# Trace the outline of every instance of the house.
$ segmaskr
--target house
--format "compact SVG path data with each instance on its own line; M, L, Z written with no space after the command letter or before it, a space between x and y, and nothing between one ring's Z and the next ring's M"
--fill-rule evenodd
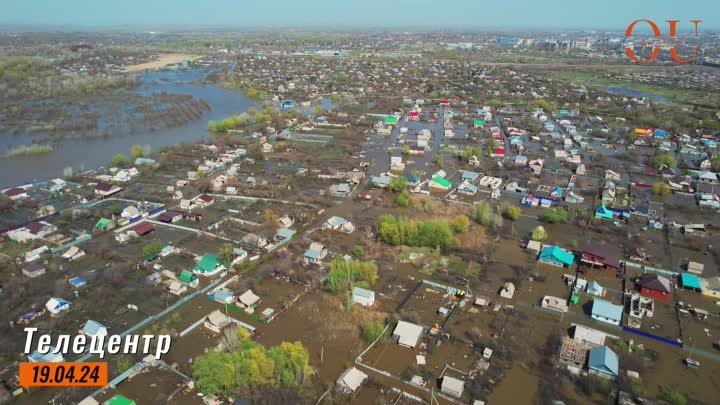
M233 292L229 290L223 288L215 291L212 295L213 300L223 305L227 304L231 304L236 301L237 298Z
M322 229L331 229L340 231L346 233L352 233L355 229L353 224L347 220L341 217L336 216L332 216L323 224Z
M186 270L182 270L177 278L178 281L190 287L195 288L198 286L199 282L197 275L190 271Z
M528 166L534 175L540 175L542 171L544 163L543 159L533 159L535 160L531 160L528 164Z
M180 209L187 211L192 211L195 207L199 206L192 200L184 199L180 199Z
M109 183L100 182L96 184L94 190L94 194L99 197L105 197L113 194L118 192L122 190L120 187Z
M362 384L368 377L368 375L354 367L352 367L341 374L341 375L337 381L337 384L341 391L348 393L355 392Z
M276 232L274 239L279 242L286 241L290 240L294 235L296 231L286 228L279 228Z
M432 180L428 183L429 188L441 191L447 191L451 188L452 184L451 182L441 177L437 176L432 178Z
M290 217L288 215L284 215L284 216L278 219L277 221L279 226L283 228L289 228L294 224L294 220Z
M136 206L132 205L131 205L124 208L121 213L121 217L124 218L131 219L139 216L140 215L140 211Z
M574 262L575 257L572 253L564 249L557 246L550 246L542 249L538 258L538 261L554 266L561 267L570 267Z
M215 333L222 333L224 329L231 325L232 325L232 320L219 309L216 309L204 318L204 327L210 330Z
M29 198L29 195L28 195L26 190L22 188L14 187L16 188L11 188L7 190L3 193L13 201L17 201L22 199Z
M467 181L464 181L459 185L457 189L458 193L459 193L471 196L475 195L478 191L478 187L466 180Z
M419 185L421 180L419 177L414 175L410 173L406 173L402 175L406 180L409 186L410 186L414 187Z
M186 292L188 287L184 284L177 280L170 279L166 284L168 290L171 294L179 296Z
M38 263L31 263L22 268L22 273L31 278L39 277L44 274L46 274L46 270L44 266Z
M597 297L603 297L605 294L605 289L596 281L592 280L587 284L586 291L588 294Z
M687 265L687 271L694 274L701 275L703 275L702 274L704 270L704 264L698 263L693 261L689 261Z
M108 331L107 327L100 323L96 321L92 320L88 320L83 327L80 332L84 335L88 337L93 337L106 336L108 335Z
M33 240L43 238L48 235L57 231L57 227L54 225L44 221L40 221L38 222L32 222L22 227L7 232L7 237L12 240L20 243L24 243Z
M466 181L472 182L478 178L480 174L476 172L462 170L461 173L461 180Z
M613 212L607 208L603 205L600 205L595 211L595 218L600 219L613 220Z
M101 231L105 231L113 228L115 225L114 221L111 220L106 218L101 218L95 225L95 229Z
M397 341L399 345L410 348L414 348L418 343L423 332L423 327L409 322L399 320L393 332L393 339Z
M512 299L514 295L515 291L515 286L514 284L510 282L506 282L502 288L499 293L500 296L507 299Z
M591 347L596 347L603 346L605 342L606 335L604 332L577 324L573 326L572 336L573 340L583 343Z
M248 309L253 307L257 305L260 301L260 297L255 294L250 288L237 298L237 303L242 307Z
M607 270L617 272L621 266L620 261L615 257L608 254L602 247L595 245L588 245L581 251L581 264L591 267L599 267L607 269Z
M51 363L64 362L64 358L62 353L55 353L54 350L50 350L48 353L44 354L37 352L33 352L27 355L28 361L34 363Z
M622 319L623 307L601 299L594 299L592 305L591 318L614 325L619 325Z
M645 274L640 277L639 282L640 291L642 295L656 299L667 300L672 293L672 288L671 281L665 277L654 274Z
M315 264L320 263L324 259L328 252L325 246L321 244L316 242L312 242L308 249L304 254L304 261L306 264L313 263Z
M568 191L568 192L565 197L565 201L568 203L577 204L582 204L584 201L584 197L578 194L573 191Z
M321 169L318 175L318 178L323 179L335 179L339 177L338 174L338 170L333 168L325 168Z
M445 375L443 378L441 385L441 392L456 398L460 398L462 395L464 387L464 381L456 378Z
M251 250L257 249L261 249L267 246L269 242L267 239L259 235L253 233L249 233L243 237L240 241L242 245Z
M61 257L69 261L74 261L79 259L85 256L85 252L76 246L72 246L62 254Z
M588 357L588 368L590 373L606 378L615 379L619 374L619 360L617 354L612 351L608 346L601 346L590 350Z
M375 301L375 294L373 291L358 287L353 287L353 302L359 304L363 306L372 306Z
M392 179L388 176L373 176L371 179L371 183L375 186L377 187L384 188L388 185L389 185Z
M680 278L681 286L686 289L690 289L699 292L703 291L702 290L700 279L697 275L689 273L681 273Z
M213 275L225 269L225 267L220 263L217 255L208 253L203 256L199 262L195 265L193 269L193 273L202 275L207 276Z
M51 316L55 316L64 311L68 310L70 307L70 302L69 302L61 298L52 297L45 305L45 308L50 312Z
M165 211L167 212L163 212L158 218L158 221L166 223L173 223L181 221L183 219L183 215L181 212L175 211Z
M199 196L198 196L195 202L199 206L203 208L207 207L213 204L215 199L211 196L207 194L203 194Z
M544 308L563 313L568 311L567 300L560 298L552 296L544 296L541 301L541 307Z
M130 236L139 237L144 236L150 233L155 230L155 225L150 223L144 222L129 229L126 233Z

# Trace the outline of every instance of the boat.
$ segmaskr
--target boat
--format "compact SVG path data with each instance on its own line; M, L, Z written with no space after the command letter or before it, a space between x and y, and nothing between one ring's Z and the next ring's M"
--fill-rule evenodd
M685 359L685 362L686 366L691 367L696 367L694 368L700 367L700 362L690 358L691 357L689 357Z

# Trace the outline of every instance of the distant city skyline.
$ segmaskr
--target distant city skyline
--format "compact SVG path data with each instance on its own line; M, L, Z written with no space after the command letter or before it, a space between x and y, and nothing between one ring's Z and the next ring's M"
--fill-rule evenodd
M484 29L533 30L585 30L622 31L633 20L643 18L655 20L665 32L665 20L671 18L682 20L679 25L680 30L690 30L690 19L702 19L701 29L716 30L720 27L720 8L715 0L695 0L683 3L666 0L610 0L587 2L556 0L544 2L533 0L512 0L492 3L479 0L459 0L448 2L425 0L282 0L255 2L240 0L125 0L121 2L111 2L100 0L13 0L4 4L0 24L20 26L52 26L52 29L133 28L148 30L207 28L217 27L243 29L283 27L340 29L377 28L397 29L408 28L437 30Z

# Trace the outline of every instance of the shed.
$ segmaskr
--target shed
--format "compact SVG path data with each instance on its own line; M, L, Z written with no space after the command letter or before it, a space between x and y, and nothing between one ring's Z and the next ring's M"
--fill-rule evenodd
M683 288L687 289L691 289L700 292L702 289L700 279L697 275L693 274L685 273L681 273L681 284Z
M464 381L453 377L445 376L442 381L441 386L441 391L446 394L457 398L461 398L464 388Z
M46 270L44 266L36 262L34 262L27 265L22 269L22 273L31 278L34 278L46 274Z
M423 328L421 326L408 322L402 321L398 321L397 325L393 332L393 338L402 346L413 348L417 345L423 332Z
M370 290L358 287L353 287L353 302L365 306L372 306L375 301L375 293Z
M340 377L336 383L343 389L352 392L356 391L368 377L368 375L354 367L352 367L344 372Z

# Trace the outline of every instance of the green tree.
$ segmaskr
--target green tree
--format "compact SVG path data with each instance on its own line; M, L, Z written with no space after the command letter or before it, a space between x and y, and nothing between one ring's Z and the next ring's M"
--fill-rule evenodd
M661 154L663 153L655 155L652 159L651 164L653 168L660 169L674 167L676 163L675 159L671 156L667 154Z
M512 205L508 205L504 208L503 212L503 216L513 221L516 221L521 216L522 212L521 208L518 206Z
M548 235L544 227L542 226L538 226L533 229L533 230L531 234L531 239L535 241L541 242L545 241L548 237Z
M129 162L128 158L125 155L121 154L116 154L113 158L111 162L113 166L122 166L120 167L127 165Z
M136 159L142 156L144 151L142 146L138 144L133 144L135 145L132 145L130 150L130 154L133 159Z
M712 170L716 172L720 172L720 155L716 156L711 160L711 162Z
M552 223L556 223L563 222L567 220L567 212L561 207L555 207L551 208L544 209L543 215L543 219L547 222Z
M671 189L668 184L667 184L663 182L659 182L652 185L652 193L658 196L664 196L670 193L671 193Z
M503 220L501 215L491 206L489 202L485 201L481 201L475 205L475 221L478 223L491 229L495 229L502 226Z
M227 243L221 246L218 252L218 256L219 262L227 268L229 268L232 262L236 257L233 244Z
M410 154L410 147L408 145L404 145L402 149L402 154L407 156L408 155Z
M341 257L332 262L329 274L326 280L326 288L331 292L335 293L349 290L354 284L365 288L369 288L373 286L377 280L378 276L378 268L373 262L365 262L357 260L346 260Z
M152 243L145 245L143 248L143 253L145 257L158 255L161 251L163 246L159 243Z
M434 161L434 165L438 168L442 168L444 165L444 157L439 154L437 154L434 158L433 163Z
M408 186L407 180L403 177L401 176L397 176L399 177L394 177L386 187L387 190L393 192L402 192L406 190Z

